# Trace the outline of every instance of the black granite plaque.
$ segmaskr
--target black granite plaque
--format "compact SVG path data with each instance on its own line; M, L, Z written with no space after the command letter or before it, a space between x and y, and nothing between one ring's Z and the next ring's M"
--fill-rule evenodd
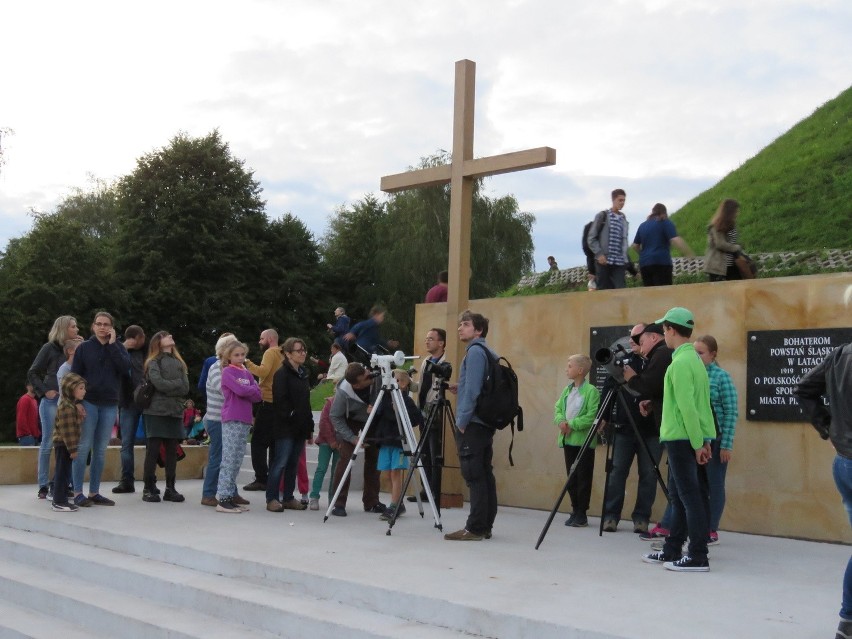
M589 379L601 392L604 383L608 376L606 369L598 365L595 358L597 351L602 348L608 348L615 342L620 339L630 335L630 331L633 325L617 326L593 327L590 328L590 351L589 356L592 360L593 366Z
M793 394L793 389L801 377L818 364L832 351L842 344L852 341L852 328L827 329L814 329L773 331L753 331L748 333L747 348L746 419L757 421L801 422L810 420L810 416L804 414Z

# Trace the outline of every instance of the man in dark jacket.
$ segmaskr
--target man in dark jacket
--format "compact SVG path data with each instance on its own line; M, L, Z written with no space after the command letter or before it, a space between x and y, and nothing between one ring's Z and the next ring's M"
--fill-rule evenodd
M830 440L837 453L833 463L833 476L852 525L852 344L846 344L836 349L822 362L803 377L794 392L812 413L812 422L822 438ZM840 619L836 637L843 638L852 636L852 558L850 558L845 571ZM822 401L822 395L828 399L828 407Z
M122 380L122 393L119 406L119 419L121 443L121 478L119 484L111 492L118 494L135 492L134 460L134 447L136 443L136 434L141 411L136 407L133 396L134 391L142 382L144 375L143 371L146 352L146 337L143 329L137 325L131 325L126 328L124 334L124 346L128 353L130 360L130 366L129 375Z
M130 359L126 349L116 338L113 316L104 311L96 313L92 327L93 335L77 348L72 366L72 372L84 378L87 386L86 397L82 402L85 412L77 458L72 462L72 477L75 496L74 501L77 506L103 505L108 506L114 505L113 501L98 494L104 464L105 454L117 415L122 381L130 372ZM88 451L92 451L89 498L82 494Z
M634 458L636 456L639 477L635 505L631 516L635 533L646 532L656 495L656 478L655 465L659 464L661 453L659 438L659 427L653 417L641 413L639 406L642 397L623 393L630 415L617 395L614 399L610 421L611 430L612 464L607 487L607 498L604 507L604 532L615 532L620 519L624 501L625 484ZM638 324L632 328L630 333L632 353L625 363L637 374L633 379L639 379L645 370L647 364L640 354L639 342L645 328L645 324ZM630 421L631 417L652 456L648 456L645 447L637 438ZM604 387L604 392L614 387L617 383L610 377Z

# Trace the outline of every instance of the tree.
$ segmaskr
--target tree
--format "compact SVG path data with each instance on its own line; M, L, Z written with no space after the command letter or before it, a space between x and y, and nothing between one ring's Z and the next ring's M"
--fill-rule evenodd
M415 305L423 301L426 292L436 281L437 274L448 266L450 186L446 185L404 191L390 196L384 207L372 195L348 208L338 209L322 242L323 259L330 271L338 273L351 293L348 304L365 316L370 304L384 301L390 312L383 333L400 339L405 350L411 349ZM533 244L531 233L534 216L519 211L517 200L512 196L489 198L482 194L482 180L474 183L471 267L471 298L490 297L512 285L532 267ZM450 162L448 154L443 152L421 160L419 169Z

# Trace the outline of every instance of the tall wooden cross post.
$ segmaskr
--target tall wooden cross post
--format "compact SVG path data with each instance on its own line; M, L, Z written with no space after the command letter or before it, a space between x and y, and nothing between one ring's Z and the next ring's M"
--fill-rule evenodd
M446 347L446 360L452 363L454 371L458 371L462 356L462 348L455 335L459 314L468 307L469 297L472 200L474 179L483 177L552 165L556 162L556 152L553 148L545 147L475 159L473 153L474 129L475 62L468 60L462 60L455 63L455 85L452 160L450 164L381 177L380 189L391 194L404 190L446 184L451 184L450 203L448 286L448 298L446 306L446 328L448 335ZM460 483L456 477L455 484L460 491ZM444 484L448 488L452 486L449 482Z

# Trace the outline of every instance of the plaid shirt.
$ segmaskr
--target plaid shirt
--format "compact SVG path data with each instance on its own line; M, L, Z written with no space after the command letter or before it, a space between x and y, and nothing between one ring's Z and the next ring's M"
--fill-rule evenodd
M722 449L732 450L738 412L737 405L737 392L729 374L718 366L714 361L707 368L710 387L710 399L721 430L720 445Z
M78 414L77 406L63 399L59 404L56 416L53 437L53 445L64 445L70 454L77 452L81 431L81 420Z

